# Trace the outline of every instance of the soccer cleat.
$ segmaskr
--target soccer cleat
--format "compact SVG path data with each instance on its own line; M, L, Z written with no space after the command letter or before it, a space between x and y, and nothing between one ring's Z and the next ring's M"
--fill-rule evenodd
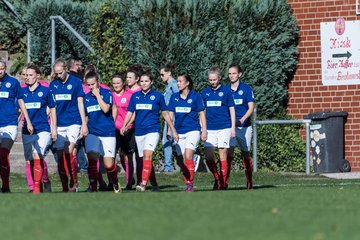
M216 180L215 181L213 186L213 190L220 190L221 188L220 182Z
M186 192L194 192L193 184L191 183L187 183L186 186Z
M98 190L102 192L107 191L108 187L106 184L100 184Z
M251 180L250 183L248 180L247 185L247 187L245 187L249 190L253 189L253 185Z
M43 188L43 192L51 192L52 191L51 186L51 182L49 181L47 182L42 183L44 184Z
M107 187L106 191L113 191L113 184L111 183L109 183Z
M194 157L194 172L196 172L199 166L200 161L201 159L200 155L195 154Z
M123 189L126 190L132 190L132 185L125 185L127 186Z
M69 188L69 192L78 192L79 191L78 186L79 185L75 184L73 186Z
M152 186L151 191L154 192L160 192L160 187L158 186Z
M4 193L11 193L10 189L8 188L1 188L1 192Z
M136 186L136 191L139 192L145 192L146 188L147 187L142 184Z
M84 191L89 193L96 192L97 192L96 188L94 191L92 188L91 184L89 184L87 189Z
M41 193L41 192L40 188L37 188L35 187L32 193L36 195Z
M114 193L120 193L122 191L120 183L119 182L114 184L113 185L113 189Z

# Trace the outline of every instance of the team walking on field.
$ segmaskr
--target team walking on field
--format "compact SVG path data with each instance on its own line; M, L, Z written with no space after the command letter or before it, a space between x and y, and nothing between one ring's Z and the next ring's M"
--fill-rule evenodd
M83 154L81 148L85 149L89 185L87 191L110 190L116 193L123 191L118 179L118 174L115 158L118 152L126 175L125 190L131 190L136 183L136 191L143 192L150 186L152 191L160 191L153 164L154 151L162 138L164 157L164 172L171 172L177 167L181 168L187 192L194 192L194 176L200 157L195 153L201 140L204 144L204 156L207 165L214 177L214 190L226 190L228 186L232 160L234 159L234 149L237 145L241 151L247 183L247 189L252 189L252 164L250 154L250 146L252 130L250 118L254 110L254 98L252 88L240 80L243 72L239 65L233 64L228 67L229 84L225 85L221 83L221 70L217 67L211 67L208 71L209 87L204 88L200 94L194 90L192 77L185 73L179 73L175 81L173 65L167 64L160 68L160 77L166 84L165 94L153 89L154 78L150 71L139 65L130 66L127 71L113 74L111 88L101 83L95 66L89 65L85 70L84 76L77 75L63 59L57 59L53 64L50 84L40 80L41 72L37 65L30 63L25 66L19 78L26 83L20 86L19 81L6 73L6 62L0 59L0 169L3 193L10 192L10 163L9 154L13 144L17 137L18 122L22 120L22 132L24 155L26 162L26 175L30 191L35 194L52 191L48 175L45 157L50 150L54 153L63 192L78 192L78 169ZM101 173L101 164L105 168L109 184L105 182ZM176 154L175 167L172 158L173 149ZM70 65L82 65L81 61L77 63L72 60ZM164 120L164 128L161 129L161 115ZM217 149L219 160L214 157ZM136 181L134 176L136 162Z

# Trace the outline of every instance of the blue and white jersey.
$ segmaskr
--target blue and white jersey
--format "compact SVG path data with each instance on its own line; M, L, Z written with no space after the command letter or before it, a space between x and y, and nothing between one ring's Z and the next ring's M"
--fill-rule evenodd
M249 108L247 103L254 102L254 97L252 89L250 85L240 82L238 87L236 91L235 91L231 89L232 92L235 105L236 119L236 121L238 121L245 115ZM245 121L242 125L242 127L247 127L251 125L251 119L249 118L245 120Z
M64 127L69 126L75 124L82 124L80 113L78 107L78 102L77 97L84 97L84 93L82 83L80 79L73 76L69 75L67 81L64 83L57 79L51 82L50 86L50 90L54 96L56 103L57 123L59 127Z
M206 107L206 111L207 129L210 130L219 130L229 128L231 128L231 119L229 107L234 107L234 101L232 95L231 90L228 86L224 86L220 85L216 90L210 87L204 89L201 95L203 100Z
M154 132L160 132L160 127L159 112L167 110L165 102L164 97L161 93L155 90L151 89L145 94L141 91L134 93L131 98L129 103L128 110L130 112L135 112L135 136L142 136Z
M18 126L18 120L17 103L16 105L17 99L23 99L23 93L20 84L16 78L12 77L5 73L4 77L0 81L0 127L4 127L6 126L13 125Z
M46 110L48 105L50 109L51 108L55 108L56 106L55 100L48 87L43 86L39 84L34 91L30 91L28 86L22 88L24 94L24 98L23 98L29 117L34 128L34 134L42 132L50 132L49 122ZM22 130L22 134L29 134L26 121L24 123Z
M190 90L188 94L186 99L181 98L179 92L175 93L171 96L168 108L170 111L174 113L175 123L175 128L178 134L184 134L191 131L196 131L201 129L198 116L199 111L204 111L205 107L200 94L194 91Z
M88 117L88 127L89 133L97 136L106 137L115 137L116 130L111 108L113 104L113 100L111 91L107 89L100 87L100 94L104 102L110 105L110 109L106 114L102 111L98 102L95 96L90 92L85 95L84 100L85 112Z

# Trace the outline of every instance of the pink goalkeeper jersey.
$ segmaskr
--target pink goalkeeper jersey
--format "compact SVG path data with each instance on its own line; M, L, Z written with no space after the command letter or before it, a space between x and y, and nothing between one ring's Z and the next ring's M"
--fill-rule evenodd
M132 94L141 90L140 86L139 88L133 91L128 88L126 88L123 94L119 96L114 91L113 94L113 99L118 111L118 113L115 124L117 130L119 130L122 128L124 121L126 115L128 111L128 107ZM133 124L129 127L132 128L133 128Z

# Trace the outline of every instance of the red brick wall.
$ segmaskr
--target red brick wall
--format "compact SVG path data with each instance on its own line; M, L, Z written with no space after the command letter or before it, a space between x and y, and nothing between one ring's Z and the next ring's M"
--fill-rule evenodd
M347 21L354 20L360 20L360 16L356 16L356 0L288 0L289 4L292 8L300 29L299 59L298 68L295 74L294 78L289 86L289 103L288 112L297 119L301 119L310 112L321 111L335 111L340 110L349 112L348 119L345 126L345 158L350 161L352 167L352 171L360 171L360 85L334 86L323 86L321 76L321 63L320 22L335 22L337 18L342 17Z

